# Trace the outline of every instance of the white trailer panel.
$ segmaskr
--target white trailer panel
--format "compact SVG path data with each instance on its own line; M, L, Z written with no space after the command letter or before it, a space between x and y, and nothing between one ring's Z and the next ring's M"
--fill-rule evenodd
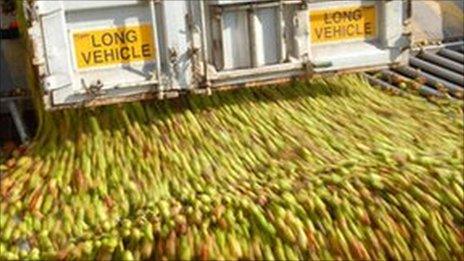
M47 107L51 109L80 105L88 106L156 97L173 97L186 92L208 93L216 89L267 84L322 73L348 71L387 66L405 61L410 43L410 35L408 27L410 1L332 0L325 1L303 0L216 0L201 1L175 0L164 1L158 0L78 1L42 0L24 3L29 15L30 27L29 34L35 48L34 58L45 93L44 100Z

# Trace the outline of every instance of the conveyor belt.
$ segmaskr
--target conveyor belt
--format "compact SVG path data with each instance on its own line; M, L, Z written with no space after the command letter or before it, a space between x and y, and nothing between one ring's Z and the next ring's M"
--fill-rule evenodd
M378 72L371 72L364 74L372 84L380 87L398 92L402 92L409 88L418 90L421 95L428 96L448 97L455 99L462 99L464 95L464 41L459 41L438 46L434 46L411 51L412 54L408 65L389 69Z

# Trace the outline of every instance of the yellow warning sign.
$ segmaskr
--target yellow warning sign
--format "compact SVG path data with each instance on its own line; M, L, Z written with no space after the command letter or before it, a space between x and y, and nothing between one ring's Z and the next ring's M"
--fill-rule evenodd
M155 49L152 26L150 25L137 25L139 26L121 27L101 30L73 32L73 37L77 67L81 69L111 65L116 64L126 64L135 62L155 60Z
M365 40L377 37L377 19L376 8L373 4L368 6L357 6L342 8L318 10L310 12L311 38L312 43L325 43L349 40Z

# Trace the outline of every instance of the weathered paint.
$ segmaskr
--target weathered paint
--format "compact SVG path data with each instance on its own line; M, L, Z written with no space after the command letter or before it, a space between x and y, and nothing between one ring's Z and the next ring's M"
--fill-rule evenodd
M41 84L45 91L44 101L49 110L71 106L89 106L141 99L148 97L165 98L184 93L206 93L229 86L239 87L261 85L299 77L310 77L320 74L387 66L405 61L410 43L407 2L358 0L334 1L274 0L154 1L123 0L119 1L55 0L32 1L29 35L35 48L34 63L41 73ZM324 33L322 38L321 29L337 26L344 30L345 34Z

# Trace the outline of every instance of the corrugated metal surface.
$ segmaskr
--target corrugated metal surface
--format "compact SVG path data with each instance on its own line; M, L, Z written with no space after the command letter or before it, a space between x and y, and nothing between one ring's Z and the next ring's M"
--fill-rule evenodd
M215 89L246 85L258 85L300 76L372 67L383 67L404 61L407 56L409 41L407 26L408 15L406 1L375 1L365 0L319 1L290 0L190 1L186 0L166 1L125 0L117 1L73 1L43 0L33 2L30 35L35 47L35 63L39 68L43 86L46 91L45 102L50 109L72 105L90 105L142 98L155 95L159 97L174 96L181 92L195 91L209 93L211 89Z

